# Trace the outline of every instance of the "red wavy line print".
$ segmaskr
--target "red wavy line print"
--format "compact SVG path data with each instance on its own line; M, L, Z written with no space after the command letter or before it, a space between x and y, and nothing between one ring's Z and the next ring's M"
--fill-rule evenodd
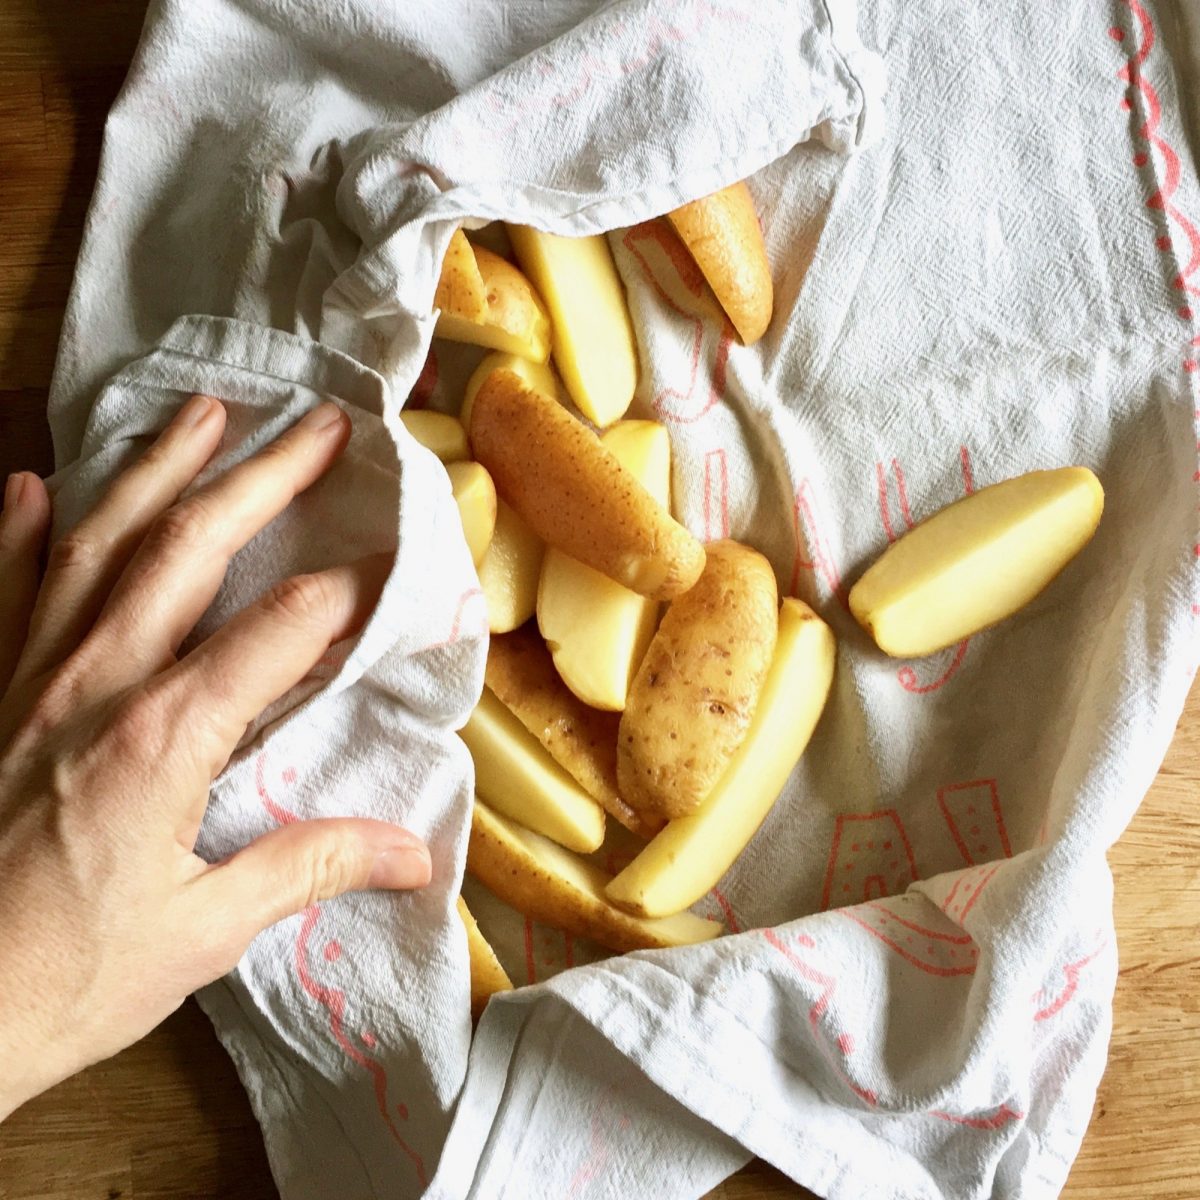
M349 1040L344 1031L346 997L343 991L318 984L312 976L308 959L309 941L320 915L319 907L314 905L304 911L302 927L296 945L295 966L302 985L307 993L329 1012L330 1030L334 1039L350 1059L369 1073L372 1079L377 1106L384 1123L393 1138L413 1164L420 1186L424 1189L428 1184L423 1158L403 1139L388 1110L388 1084L386 1071L378 1061L363 1053Z
M704 466L704 503L705 541L713 541L730 536L728 460L726 452L722 447L705 453Z
M763 933L768 943L776 949L806 981L814 984L822 989L820 996L811 1006L808 1013L808 1020L815 1045L850 1090L867 1104L874 1107L878 1104L877 1094L872 1090L864 1088L855 1083L847 1072L844 1061L838 1058L820 1031L820 1021L827 1010L837 985L836 979L817 970L806 963L771 929L763 929ZM840 1050L853 1044L853 1040L843 1031L836 1040ZM805 937L796 939L803 945L813 947L812 938Z
M673 299L638 246L638 241L651 241L661 250L674 268L679 280L686 289L697 297L703 296L706 285L698 268L679 239L668 225L656 220L643 223L626 230L622 242L638 263L645 278L661 301L680 318L692 326L692 343L688 383L684 392L666 384L658 390L652 402L655 413L662 419L679 424L696 423L722 400L725 394L728 357L735 333L723 313L719 317L721 329L713 359L709 392L697 409L692 398L700 373L700 363L705 337L706 324L701 315L687 311Z
M1000 869L1000 863L987 872L969 899L963 906L959 915L959 920L963 920L979 899L983 891Z
M457 643L463 635L461 626L464 613L470 601L477 598L483 599L483 591L478 587L472 587L463 592L459 598L449 634L445 639L427 646L426 650L440 649ZM479 631L479 637L487 632L486 615L485 610L485 623Z
M897 679L903 689L913 694L923 695L935 692L945 685L959 670L966 656L970 639L968 638L959 643L949 664L943 673L928 684L921 685L915 669L910 664L897 669Z
M714 886L710 893L718 905L723 915L728 928L733 933L740 933L741 929L731 905L724 895Z
M1200 287L1188 282L1200 268L1200 230L1171 200L1177 189L1181 178L1180 158L1171 145L1158 133L1162 112L1161 101L1156 90L1143 73L1142 68L1148 59L1155 44L1156 36L1153 21L1139 0L1122 0L1130 10L1139 28L1138 48L1129 61L1118 70L1117 76L1136 90L1142 98L1147 117L1137 133L1161 157L1164 175L1163 183L1146 202L1148 208L1162 211L1169 222L1173 223L1187 241L1189 252L1188 261L1174 281L1173 288L1200 296ZM1139 152L1134 159L1135 166L1144 167L1149 161L1147 154ZM1114 27L1109 33L1118 41L1124 41L1124 31ZM1171 248L1168 240L1164 249Z
M916 695L926 695L938 691L956 675L964 662L970 642L969 637L958 644L950 661L943 672L927 684L922 684L915 668L910 664L897 669L897 681L904 690ZM877 461L876 467L880 516L889 544L897 540L891 519L885 466L882 461ZM891 471L895 478L902 517L908 529L913 529L914 523L908 499L906 482L902 467L897 458L891 458ZM974 493L974 482L969 453L965 445L958 448L965 495Z
M850 920L881 941L908 963L928 974L940 977L949 977L971 975L975 972L976 965L973 959L960 965L948 966L930 962L917 957L886 934L871 925L856 914L852 908L837 910L838 915Z
M1103 938L1092 952L1062 968L1065 979L1065 986L1058 996L1049 1004L1037 1011L1032 1019L1036 1022L1041 1022L1055 1015L1068 1005L1077 992L1081 971L1102 953L1107 944L1107 938Z
M968 934L954 935L923 927L900 916L892 909L879 903L867 902L863 907L881 912L890 920L921 935L926 938L943 941L957 945L970 945L973 939Z
M390 1134L413 1164L420 1186L425 1189L428 1183L423 1158L401 1136L388 1109L388 1082L386 1070L380 1062L360 1051L346 1036L344 1025L346 994L339 989L323 987L314 980L309 964L309 942L320 915L320 907L313 905L305 910L295 949L295 967L303 989L329 1013L331 1035L347 1056L370 1074L379 1113ZM257 793L266 813L279 824L289 824L300 820L295 814L272 799L265 785L265 750L257 756L255 763L255 780ZM328 961L335 961L341 955L341 945L332 940L325 949ZM362 1033L363 1043L373 1047L377 1043L373 1034ZM295 780L295 771L289 768L284 773L285 782ZM406 1116L407 1108L400 1104L399 1111Z
M961 1116L938 1110L931 1110L929 1115L944 1121L980 1130L996 1130L1014 1120L1021 1120L1025 1116L1020 1112L1012 1109L1003 1104L992 1116L982 1118Z
M794 498L793 515L795 554L790 591L791 595L798 596L801 569L812 570L823 577L831 593L844 607L848 607L848 601L843 591L841 578L819 520L814 489L810 480L806 478L801 481ZM811 559L805 559L803 551L805 542L810 546Z

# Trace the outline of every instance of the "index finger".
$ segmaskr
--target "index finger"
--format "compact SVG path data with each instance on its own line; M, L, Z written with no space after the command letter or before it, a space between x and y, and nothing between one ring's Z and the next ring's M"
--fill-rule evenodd
M154 686L167 697L167 707L174 712L173 727L181 737L195 737L198 729L203 742L198 748L212 779L221 771L246 729L266 708L304 678L330 646L359 629L375 607L393 562L391 554L380 554L317 573L293 577L274 587L163 674Z

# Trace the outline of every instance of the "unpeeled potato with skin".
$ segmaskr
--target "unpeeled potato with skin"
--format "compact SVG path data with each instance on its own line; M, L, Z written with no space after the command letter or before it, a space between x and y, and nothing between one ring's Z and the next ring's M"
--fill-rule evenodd
M773 308L773 286L762 233L752 198L746 183L740 182L684 205L668 214L668 218L693 257L745 345L755 343L768 328Z
M690 813L707 797L749 729L774 654L778 627L778 590L773 570L761 553L728 539L708 545L705 569L695 586L672 604L664 617L633 682L620 726L618 748L618 784L624 800L643 813L672 818Z
M475 458L489 470L499 493L544 541L636 592L658 599L669 599L686 591L699 577L705 562L705 549L689 531L675 521L602 443L595 433L569 414L561 405L529 388L514 372L496 369L485 379L473 401L468 432Z
M650 837L662 823L643 818L620 798L617 783L617 760L618 714L592 709L576 697L559 677L548 649L532 625L491 639L484 682L550 754L553 758L621 824L643 837Z
M444 312L459 316L468 321L481 322L487 318L488 303L485 283L479 268L474 250L462 230L458 228L452 236L444 260L434 299L434 307Z

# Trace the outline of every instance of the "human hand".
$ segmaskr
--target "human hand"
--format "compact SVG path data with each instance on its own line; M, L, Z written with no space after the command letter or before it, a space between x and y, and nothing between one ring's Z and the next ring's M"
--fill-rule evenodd
M331 644L353 633L369 615L389 569L385 555L280 583L180 660L179 646L217 594L232 555L330 467L347 443L350 423L334 404L322 404L265 450L180 500L218 445L226 417L219 401L194 396L141 459L118 477L96 508L50 550L44 578L38 567L50 520L50 502L42 481L30 473L10 478L0 516L0 1064L0 1119L37 1092L136 1041L177 1008L188 994L232 969L259 930L314 903L352 889L423 887L432 873L428 850L416 836L383 821L348 818L299 822L268 833L225 861L210 866L193 852L210 788L246 729L264 708L304 677Z

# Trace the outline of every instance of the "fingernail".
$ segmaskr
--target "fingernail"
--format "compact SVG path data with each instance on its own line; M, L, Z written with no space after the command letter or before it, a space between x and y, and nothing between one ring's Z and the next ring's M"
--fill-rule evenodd
M301 423L308 431L315 433L321 433L342 427L347 419L339 407L331 402L324 402L305 416Z
M428 848L422 844L397 847L384 851L376 858L368 879L368 886L372 888L393 889L407 889L423 887L430 882L432 875L432 865Z
M26 486L26 473L21 472L10 475L6 482L3 506L6 511L13 508L19 503Z
M177 428L193 428L199 425L213 409L214 401L209 396L197 395L191 398L178 413L174 423Z

